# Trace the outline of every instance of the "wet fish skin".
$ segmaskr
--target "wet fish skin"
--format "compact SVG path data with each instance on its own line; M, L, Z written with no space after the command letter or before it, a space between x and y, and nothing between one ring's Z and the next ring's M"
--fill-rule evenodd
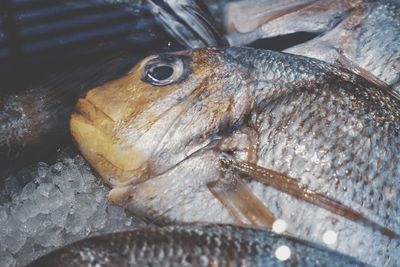
M93 266L208 266L351 266L368 266L351 258L314 244L286 236L278 235L268 231L249 228L245 228L228 225L203 225L177 226L161 228L146 228L134 230L129 232L115 233L83 240L55 251L28 265L28 267L41 266ZM276 249L283 244L291 249L291 257L286 261L279 261L274 254Z
M398 92L400 91L400 2L396 1L378 1L366 2L349 13L351 14L335 27L328 32L317 38L308 42L286 50L286 52L308 56L330 62L340 61L341 57L345 57L359 66L388 84ZM346 67L351 69L351 65Z
M219 1L207 0L206 2L211 12L217 20L221 31L225 33L231 45L246 45L263 38L267 38L299 32L321 33L316 38L285 50L285 52L316 58L330 63L334 63L344 57L356 65L368 71L400 92L400 26L400 4L397 0L359 1L315 1L311 0L299 1L288 0L282 1L249 0L237 1ZM345 65L346 68L352 69L352 66Z
M199 221L238 223L210 191L208 185L224 177L225 170L219 160L221 153L230 153L236 157L293 177L300 185L331 198L360 213L369 220L398 233L400 229L399 204L393 196L400 190L397 180L400 176L399 162L400 100L376 85L342 68L309 58L269 51L231 47L233 48L197 50L151 57L138 64L127 76L92 90L78 104L78 109L71 119L72 133L82 153L105 180L114 187L109 196L111 200L153 220L182 221L188 222ZM330 228L347 238L338 243L336 249L373 264L396 264L396 254L399 242L345 216L337 215L257 182L248 177L242 177L254 193L272 212L276 218L283 218L288 224L288 232L319 243L324 232ZM143 69L149 61L163 59L164 57L183 58L187 78L160 88L143 81ZM236 173L228 173L227 177L235 177ZM99 147L92 140L101 140ZM373 241L365 243L364 237Z

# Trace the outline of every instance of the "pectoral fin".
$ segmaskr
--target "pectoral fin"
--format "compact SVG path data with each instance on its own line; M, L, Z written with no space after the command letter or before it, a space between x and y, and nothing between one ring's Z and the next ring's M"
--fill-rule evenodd
M227 209L234 218L238 224L250 224L254 226L258 226L271 228L275 219L272 213L268 209L257 197L245 183L236 179L229 181L222 179L214 182L209 182L208 187L214 195Z
M240 173L245 175L266 185L288 194L301 200L317 206L324 209L358 223L367 226L371 227L379 231L383 234L391 238L400 238L399 234L368 219L360 213L346 206L339 202L320 193L314 191L305 186L300 185L298 181L293 178L286 175L260 166L246 161L238 160L227 155L224 155L221 159L224 165L228 166Z

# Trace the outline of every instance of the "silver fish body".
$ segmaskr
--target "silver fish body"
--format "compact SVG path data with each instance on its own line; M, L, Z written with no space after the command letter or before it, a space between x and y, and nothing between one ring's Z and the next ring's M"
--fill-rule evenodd
M207 3L211 11L217 19L221 30L225 34L231 45L246 45L260 39L273 37L302 32L317 33L317 37L293 47L286 49L285 52L312 57L331 63L342 61L347 68L357 71L348 61L365 70L390 85L398 91L400 90L400 2L395 0L363 1L344 1L340 0L330 1L318 1L312 0L294 1L290 0L278 1L245 0L239 1L216 1L208 0Z
M371 73L395 89L400 92L400 1L375 1L377 2L367 3L358 7L346 18L334 28L328 32L317 38L308 42L286 50L286 52L308 56L330 62L340 61L343 57Z
M63 266L67 267L78 266L187 266L367 266L353 259L316 245L290 237L277 235L267 231L248 228L244 228L227 225L193 225L191 226L180 226L161 228L147 228L95 237L80 241L55 251L28 265L29 267L40 266ZM289 251L289 255L279 255L280 251Z
M124 78L92 90L78 104L78 110L71 119L72 133L82 153L106 181L114 187L109 196L111 200L124 206L136 213L156 221L208 222L249 224L261 226L269 225L266 214L257 216L267 208L274 218L286 220L288 232L303 239L322 243L325 232L334 231L339 237L333 248L368 263L378 265L396 265L399 246L400 219L400 204L396 197L400 189L398 181L400 174L400 99L387 88L382 88L342 68L309 58L269 51L232 47L221 49L204 49L156 56L146 59ZM148 66L181 61L178 70L185 70L178 81L165 86L152 86L145 77ZM231 168L224 163L223 157L233 158L251 164ZM268 180L266 169L276 172L281 182ZM264 178L257 177L257 173L264 173Z

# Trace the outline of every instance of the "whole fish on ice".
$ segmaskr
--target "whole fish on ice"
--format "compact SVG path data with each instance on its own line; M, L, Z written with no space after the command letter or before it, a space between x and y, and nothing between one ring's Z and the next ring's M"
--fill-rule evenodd
M247 224L270 227L278 217L288 222L288 232L305 239L321 242L323 234L329 230L337 231L339 240L334 248L372 264L397 264L400 226L400 204L396 197L400 191L398 180L400 176L400 99L396 93L385 87L380 88L375 84L342 68L309 58L256 49L231 47L222 49L204 49L151 56L140 63L125 76L90 91L79 102L71 120L71 132L81 152L105 181L114 188L108 196L111 200L153 220L182 221L202 221Z

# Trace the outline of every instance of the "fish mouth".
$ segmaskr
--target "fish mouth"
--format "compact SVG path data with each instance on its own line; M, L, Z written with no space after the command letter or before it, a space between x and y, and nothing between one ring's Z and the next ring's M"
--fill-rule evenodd
M76 106L76 110L72 114L70 122L70 128L72 136L79 149L83 155L106 182L113 187L120 187L141 182L148 178L148 159L145 154L124 140L119 139L112 129L119 123L115 121L92 102L86 98L80 98Z

